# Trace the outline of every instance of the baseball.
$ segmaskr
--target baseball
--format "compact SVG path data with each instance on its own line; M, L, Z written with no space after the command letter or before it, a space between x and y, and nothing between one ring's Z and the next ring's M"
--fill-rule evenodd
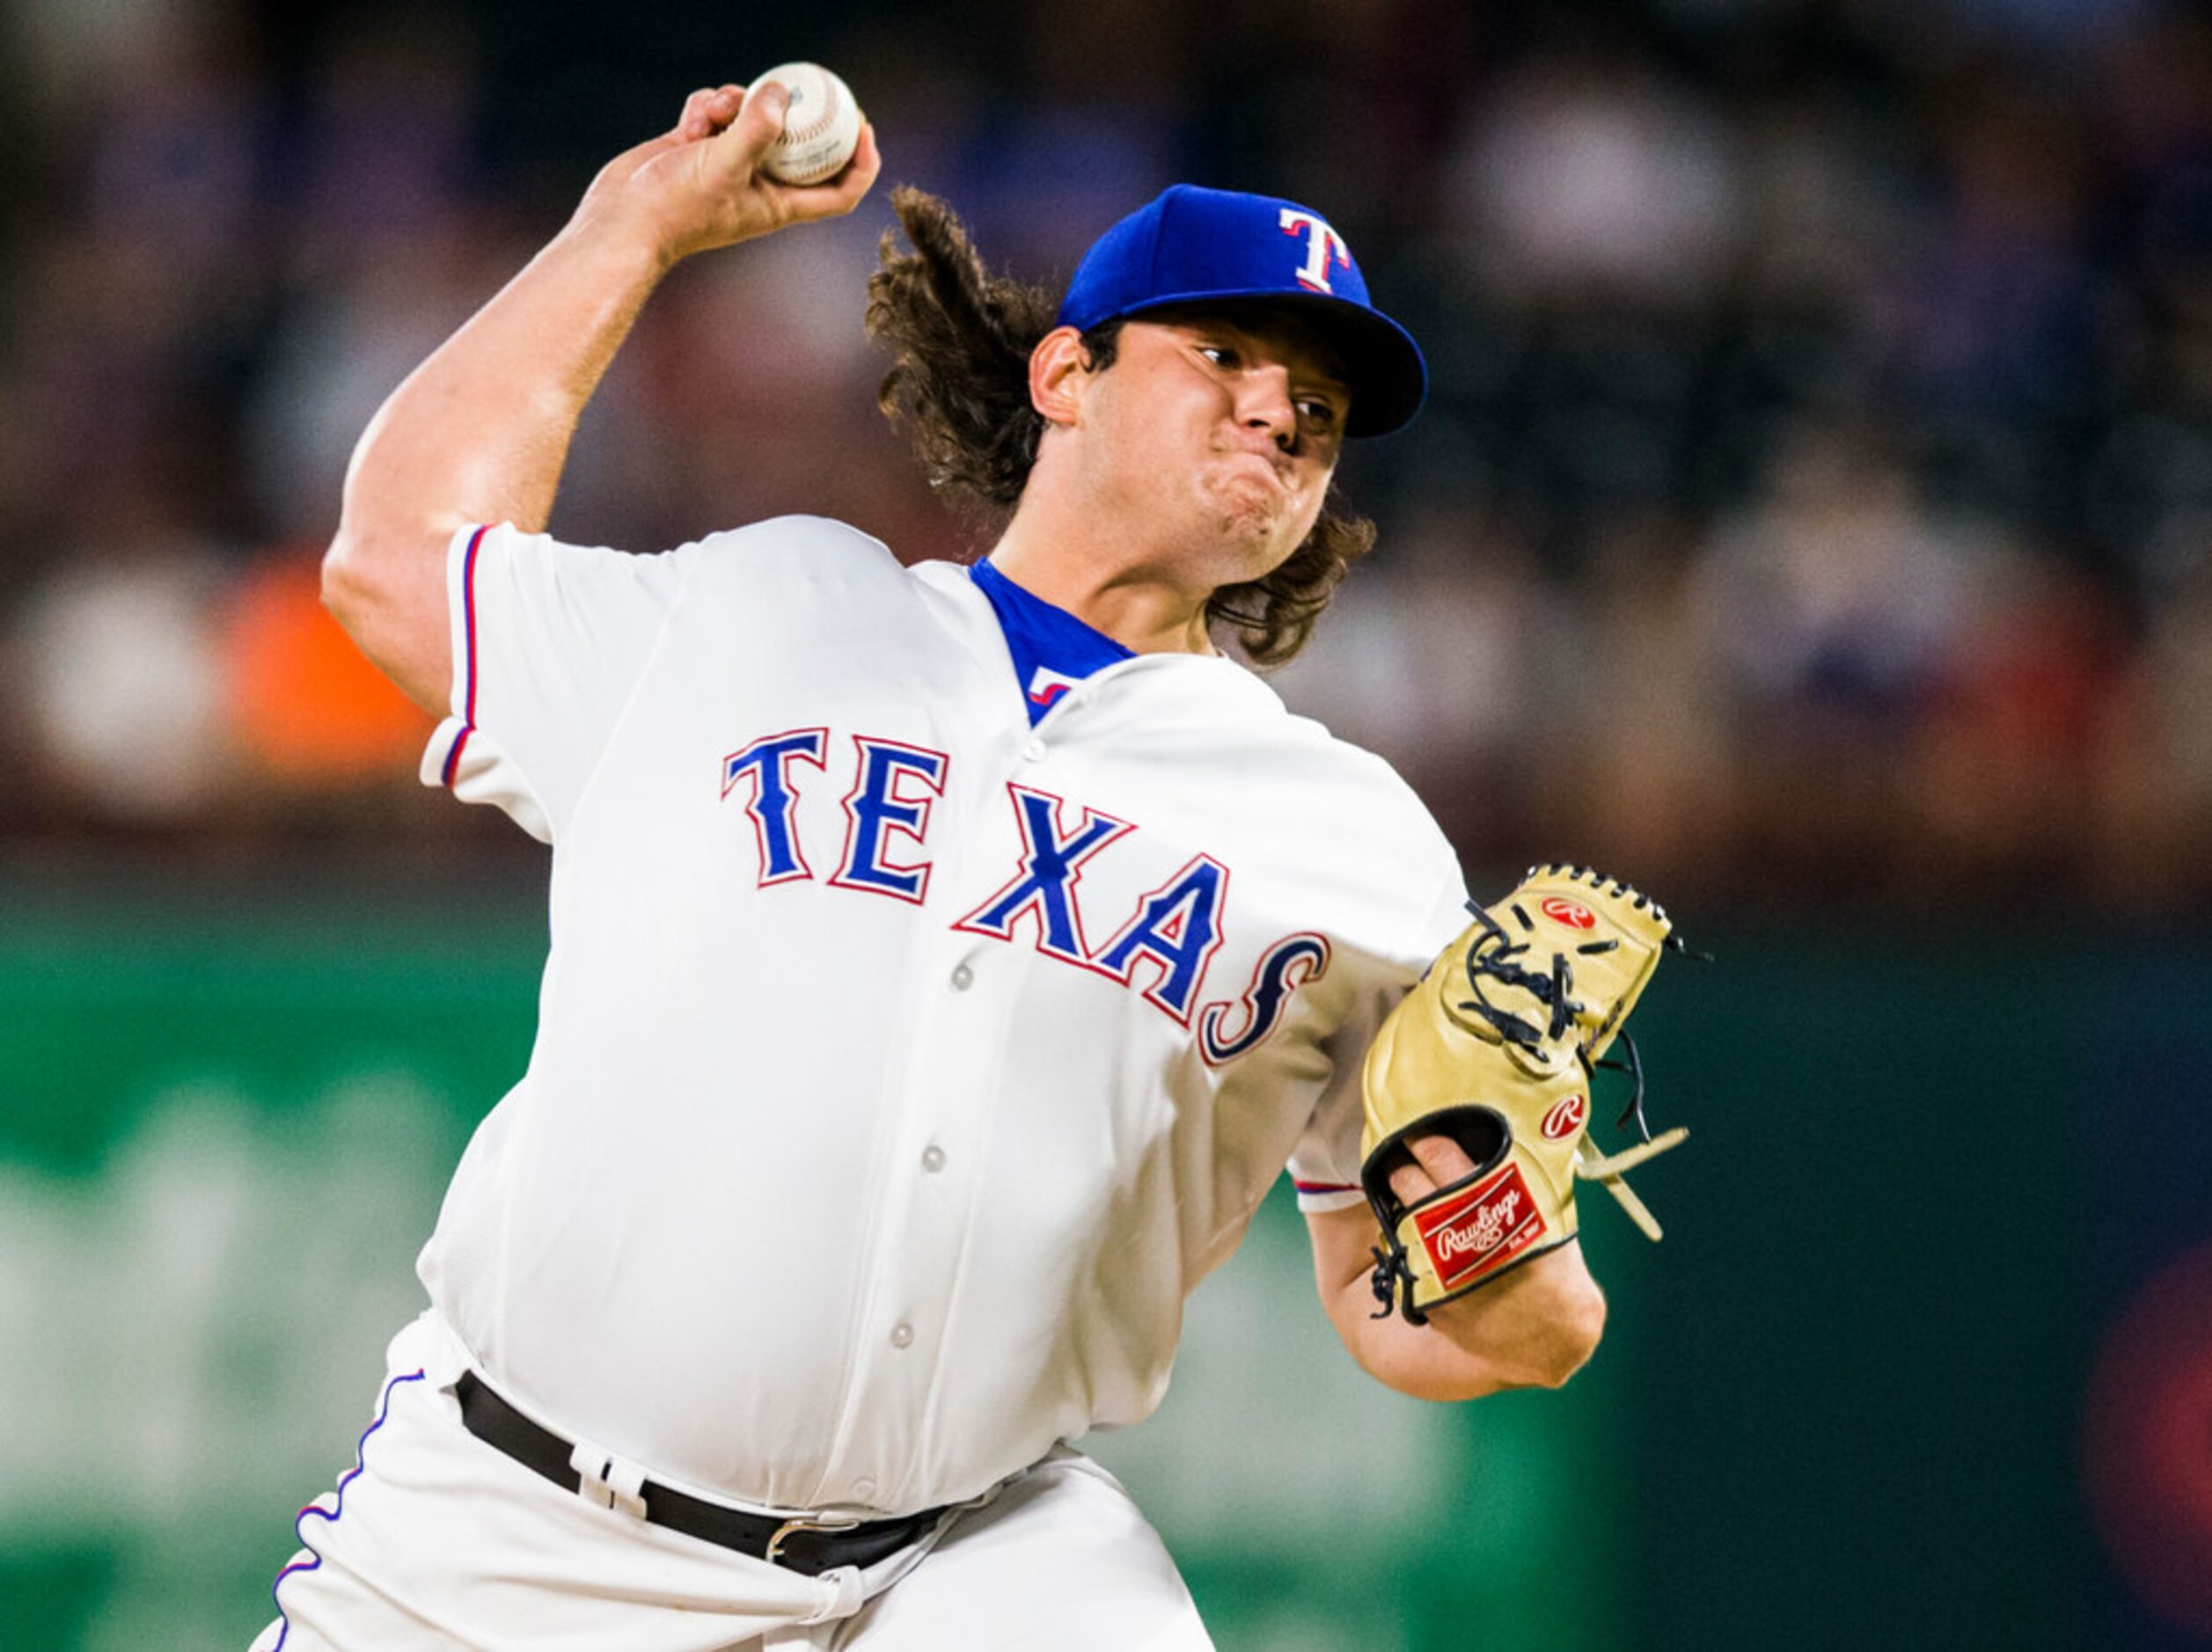
M857 148L862 117L849 89L837 75L816 63L801 62L783 64L756 77L755 86L772 80L787 88L789 99L783 130L761 164L772 179L792 185L810 185L827 181L843 169Z

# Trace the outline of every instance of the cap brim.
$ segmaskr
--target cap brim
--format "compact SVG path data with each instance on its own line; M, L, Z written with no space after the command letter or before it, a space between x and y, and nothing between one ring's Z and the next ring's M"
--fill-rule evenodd
M1425 360L1408 331L1379 311L1320 293L1286 293L1278 289L1194 292L1161 296L1122 313L1134 318L1166 308L1248 305L1287 309L1307 319L1334 345L1345 376L1351 403L1344 430L1348 437L1386 435L1410 422L1424 404L1428 389Z

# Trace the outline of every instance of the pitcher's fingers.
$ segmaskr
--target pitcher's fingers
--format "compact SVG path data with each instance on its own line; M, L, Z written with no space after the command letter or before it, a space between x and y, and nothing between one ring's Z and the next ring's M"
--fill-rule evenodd
M698 141L714 135L728 127L741 109L745 88L733 84L726 84L721 86L699 89L688 96L677 128L677 135L687 141Z
M1476 1167L1472 1159L1454 1139L1443 1134L1426 1134L1410 1137L1406 1144L1417 1163L1399 1166L1390 1177L1392 1189L1403 1202L1410 1203L1473 1175Z
M1474 1175L1476 1167L1473 1160L1456 1140L1448 1135L1435 1133L1417 1135L1409 1139L1409 1146L1433 1182L1440 1188Z
M741 111L746 92L746 87L731 82L714 90L709 100L707 111L713 129L716 133L727 128Z
M840 216L854 210L880 174L882 161L875 143L872 124L863 124L853 155L844 168L830 180L818 185L779 186L795 217L816 218Z
M717 94L714 88L702 88L693 91L686 98L675 128L677 135L688 141L693 141L711 135L713 128L707 112L708 106Z
M749 167L757 164L780 135L788 108L789 90L775 81L758 81L743 91L740 107L721 131L721 136L734 147Z
M1392 1172L1389 1179L1391 1189L1403 1205L1410 1206L1426 1197L1435 1190L1435 1184L1419 1166L1416 1165L1402 1165Z

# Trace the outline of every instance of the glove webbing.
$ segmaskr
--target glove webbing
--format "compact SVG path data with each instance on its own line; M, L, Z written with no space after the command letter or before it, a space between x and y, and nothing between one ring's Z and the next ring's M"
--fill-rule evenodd
M1514 943L1488 910L1470 899L1466 905L1495 945L1468 947L1463 965L1474 999L1459 1002L1455 1007L1478 1015L1504 1038L1534 1054L1558 1039L1588 1006L1573 998L1572 966L1564 954L1555 954L1549 975L1531 970L1515 961L1528 951L1528 942ZM1633 1093L1615 1121L1615 1128L1626 1128L1632 1120L1643 1142L1652 1139L1644 1111L1644 1081L1643 1064L1632 1037L1624 1027L1615 1034L1627 1060L1599 1059L1594 1067L1630 1074ZM1486 976L1505 986L1522 990L1550 1009L1549 1026L1543 1028L1489 1001L1482 983ZM1669 932L1659 946L1697 961L1711 963L1711 955L1691 949L1679 934ZM1575 947L1578 955L1598 955L1618 949L1618 939L1604 939ZM1535 926L1518 902L1509 908L1526 930L1533 932ZM1577 1056L1587 1075L1593 1066L1578 1049ZM1592 882L1600 882L1597 874L1580 868Z
M1515 961L1528 951L1528 942L1513 943L1503 926L1483 908L1469 900L1468 907L1494 945L1477 944L1466 950L1464 969L1474 999L1459 1003L1455 1007L1478 1014L1502 1037L1533 1053L1541 1053L1547 1043L1556 1042L1586 1007L1572 998L1572 969L1564 954L1554 954L1552 970L1548 975L1527 969ZM1483 987L1485 976L1507 987L1524 990L1549 1010L1549 1027L1542 1027L1491 1002ZM1614 949L1619 942L1608 939L1578 950L1600 952ZM1534 925L1517 905L1513 909L1524 927L1533 932Z

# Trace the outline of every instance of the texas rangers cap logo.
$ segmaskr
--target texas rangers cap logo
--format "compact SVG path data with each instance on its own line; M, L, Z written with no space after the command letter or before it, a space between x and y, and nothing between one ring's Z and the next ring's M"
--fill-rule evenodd
M1337 358L1351 395L1344 434L1357 438L1396 429L1412 419L1426 394L1427 373L1418 347L1403 326L1375 307L1346 238L1315 209L1278 197L1178 183L1107 230L1081 259L1056 313L1056 325L1087 332L1114 318L1139 317L1158 310L1261 303L1289 304L1323 337Z
M1349 247L1334 229L1315 212L1287 205L1281 209L1279 222L1285 235L1304 238L1307 250L1304 262L1294 273L1300 286L1322 294L1334 293L1328 275L1332 264L1344 268L1352 267Z

